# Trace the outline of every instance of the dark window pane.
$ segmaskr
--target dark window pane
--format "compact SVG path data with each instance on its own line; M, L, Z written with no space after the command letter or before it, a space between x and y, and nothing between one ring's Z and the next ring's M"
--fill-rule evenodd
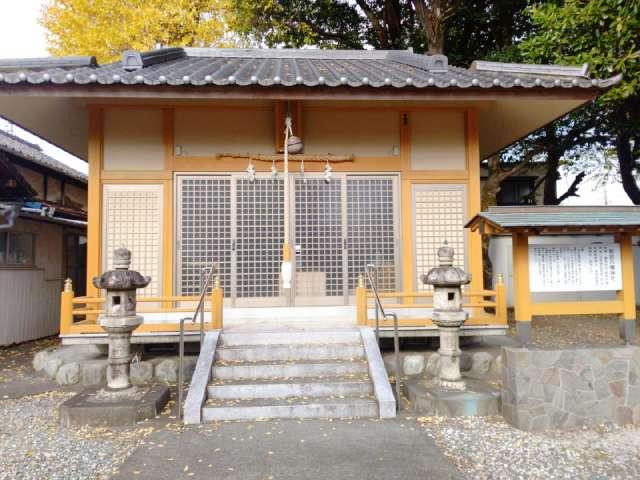
M9 241L7 259L7 263L13 265L33 265L34 261L33 256L33 234L27 233L9 232Z
M7 243L7 239L8 233L4 232L0 232L0 264L6 264Z

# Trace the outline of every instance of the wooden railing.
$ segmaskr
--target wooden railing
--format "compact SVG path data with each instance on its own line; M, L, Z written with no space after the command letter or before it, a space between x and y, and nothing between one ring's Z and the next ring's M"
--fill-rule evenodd
M99 333L105 333L97 323L97 316L105 311L102 307L105 301L104 297L75 297L71 280L67 279L61 294L60 313L60 335ZM137 299L138 307L136 312L140 314L151 313L181 313L194 312L196 306L182 306L181 304L187 302L198 302L199 296L161 296L159 297L141 297ZM224 291L220 284L219 276L216 276L211 293L206 300L204 311L210 313L209 322L205 322L205 329L221 329L223 325L223 305ZM136 329L134 333L167 332L178 332L179 328L178 318L175 322L157 323L146 321ZM199 325L185 325L185 331L199 331Z
M497 275L496 290L463 291L463 307L470 310L470 316L464 325L507 325L507 314L506 293L502 275ZM403 327L429 327L434 325L430 317L403 317L403 313L412 310L429 309L433 307L432 300L433 292L386 292L378 294L384 305L385 310L398 313L399 325ZM369 317L369 311L374 309L374 295L366 289L364 282L359 282L356 291L356 306L357 324L362 325L375 326L375 319ZM379 323L380 327L391 327L391 322L380 318ZM486 312L489 308L493 313Z

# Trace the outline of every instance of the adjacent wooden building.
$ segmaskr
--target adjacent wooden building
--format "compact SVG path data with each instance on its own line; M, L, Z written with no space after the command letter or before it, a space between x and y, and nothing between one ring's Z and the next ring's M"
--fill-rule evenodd
M64 279L71 278L79 287L78 293L83 294L86 275L86 235L87 177L46 154L37 146L7 132L0 131L0 205L10 205L16 208L17 218L0 220L0 345L8 345L52 335L59 332L59 298Z

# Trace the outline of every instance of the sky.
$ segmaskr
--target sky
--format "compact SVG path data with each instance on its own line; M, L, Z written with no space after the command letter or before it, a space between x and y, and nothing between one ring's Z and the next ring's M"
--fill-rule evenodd
M0 58L33 57L48 56L45 30L38 22L41 10L48 0L0 0L0 8L3 13L0 17ZM571 197L562 205L632 205L619 183L610 184L605 187L597 187L594 181L586 179L581 185L578 191L579 197ZM40 145L47 154L85 173L87 172L87 163L79 159L39 138L32 135L18 127L13 127L12 132ZM559 194L565 191L573 179L572 175L564 175L558 182L558 188ZM6 129L7 125L0 117L0 128Z

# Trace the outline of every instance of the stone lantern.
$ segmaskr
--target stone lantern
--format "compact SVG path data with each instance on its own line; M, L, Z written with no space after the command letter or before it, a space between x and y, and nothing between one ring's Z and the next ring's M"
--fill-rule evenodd
M440 347L438 352L441 358L441 364L439 376L439 384L442 389L462 391L466 389L466 385L460 374L460 358L459 337L460 329L469 315L462 309L462 297L461 286L469 283L472 275L457 267L453 267L454 249L445 243L437 252L439 266L431 269L426 275L422 275L421 279L423 283L433 286L433 323L438 326L440 338Z
M125 248L119 248L114 251L114 270L105 272L99 277L93 277L93 283L97 288L106 290L105 313L100 315L98 319L100 325L108 335L108 354L107 387L104 394L128 394L135 390L130 383L131 339L132 332L143 322L143 317L136 314L136 290L147 286L152 278L141 275L138 271L129 270L131 259L131 252Z

